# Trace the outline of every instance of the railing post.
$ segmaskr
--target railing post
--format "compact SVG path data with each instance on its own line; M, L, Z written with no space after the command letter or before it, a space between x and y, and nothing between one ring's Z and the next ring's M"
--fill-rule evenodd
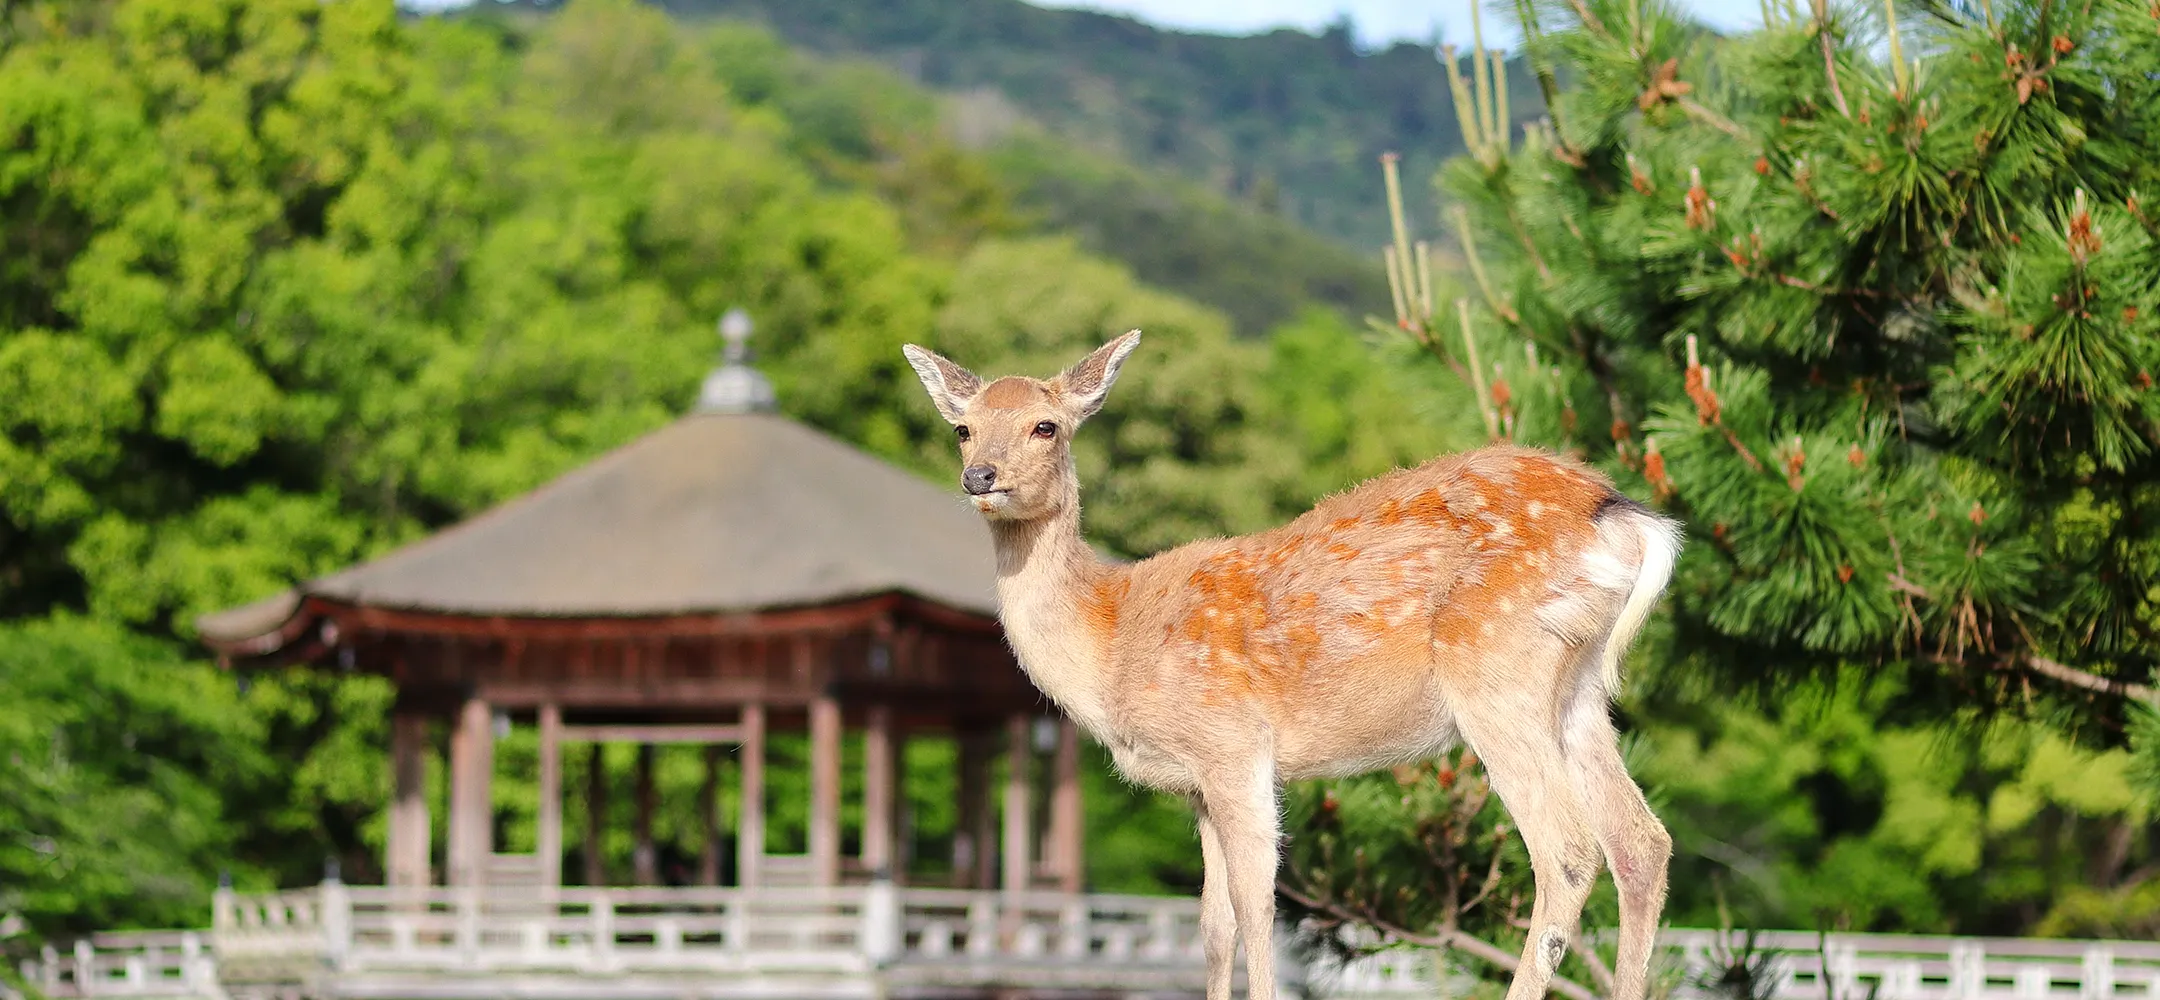
M88 997L98 993L94 962L94 951L90 941L79 939L74 943L73 950L74 978L78 995Z
M341 971L351 968L352 927L352 905L349 890L336 875L331 875L320 887L320 921L325 958L331 968Z
M1828 976L1828 984L1835 992L1828 995L1840 998L1860 997L1857 970L1857 955L1853 946L1832 940L1826 934L1823 949Z
M190 993L199 996L218 996L216 967L213 960L204 954L201 937L196 931L184 932L181 941L183 980Z
M874 967L884 967L899 958L904 942L901 902L898 891L889 876L881 872L870 881L863 897L861 914L861 946Z
M454 899L456 910L456 941L461 960L466 969L478 968L481 939L479 890L469 885L457 889Z
M1985 948L1979 941L1958 941L1951 945L1950 966L1950 992L1953 1000L1981 1000L1985 989Z
M726 906L726 927L724 944L727 949L739 953L748 953L750 942L749 900L756 890L747 888L738 888L728 899Z
M979 891L970 903L968 915L968 932L967 953L976 956L988 956L996 953L997 933L997 897L992 891Z
M611 971L615 964L615 914L612 895L605 891L595 893L591 907L593 957L597 971Z
M43 992L50 997L58 992L60 981L60 961L58 953L49 943L40 947L39 981Z
M1087 957L1091 950L1090 906L1085 897L1076 896L1068 901L1062 912L1060 951L1061 956L1068 959L1077 960Z
M213 895L213 915L211 936L218 953L225 954L231 947L237 925L237 903L235 894L228 881L222 878Z
M2115 990L2112 948L2104 944L2093 944L2084 949L2080 992L2081 1000L2112 1000Z

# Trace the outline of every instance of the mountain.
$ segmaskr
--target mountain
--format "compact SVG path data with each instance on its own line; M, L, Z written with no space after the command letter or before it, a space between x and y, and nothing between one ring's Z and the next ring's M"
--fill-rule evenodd
M1430 48L1405 43L1370 53L1357 52L1346 24L1316 36L1289 29L1238 37L1168 31L1107 13L1039 8L1017 0L659 0L668 10L687 18L727 17L762 22L792 44L820 53L867 56L930 88L961 95L993 95L1070 142L1101 155L1177 175L1234 200L1364 252L1385 242L1388 224L1376 158L1390 149L1402 156L1408 209L1421 229L1436 218L1433 194L1423 180L1462 146L1443 70ZM1533 82L1517 67L1508 80L1516 120L1536 115L1539 100Z

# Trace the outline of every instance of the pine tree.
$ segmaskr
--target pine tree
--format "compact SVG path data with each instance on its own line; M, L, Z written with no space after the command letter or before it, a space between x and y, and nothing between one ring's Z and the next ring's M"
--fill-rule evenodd
M1978 723L2012 712L2047 721L2090 746L2117 744L2153 697L2160 606L2160 147L2160 6L2137 0L1922 0L1916 8L1763 0L1764 29L1723 39L1692 25L1666 0L1519 0L1517 13L1549 114L1512 137L1504 84L1481 46L1466 68L1443 53L1469 151L1437 178L1468 274L1458 298L1404 223L1394 162L1383 163L1396 221L1387 261L1398 331L1465 378L1488 435L1581 453L1687 524L1690 540L1671 591L1670 625L1653 638L1637 693L1682 677L1762 694L1856 670L1904 680L1897 712ZM1408 793L1394 812L1343 819L1325 806L1354 798L1346 784L1291 804L1316 847L1294 851L1287 892L1323 930L1349 924L1445 937L1433 914L1375 893L1400 873L1313 852L1344 850L1350 829L1421 822ZM1507 912L1450 913L1506 943Z

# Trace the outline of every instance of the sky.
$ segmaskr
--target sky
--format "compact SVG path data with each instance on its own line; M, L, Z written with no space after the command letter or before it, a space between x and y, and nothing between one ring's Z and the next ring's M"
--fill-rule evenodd
M1249 34L1281 27L1293 27L1315 32L1347 12L1362 48L1379 48L1398 40L1425 42L1439 26L1443 40L1468 45L1471 33L1470 0L1026 0L1038 6L1095 10L1128 15L1163 28L1226 34ZM1759 0L1681 0L1704 23L1734 31L1760 24ZM1511 48L1518 37L1509 17L1495 13L1488 4L1484 18L1487 44Z

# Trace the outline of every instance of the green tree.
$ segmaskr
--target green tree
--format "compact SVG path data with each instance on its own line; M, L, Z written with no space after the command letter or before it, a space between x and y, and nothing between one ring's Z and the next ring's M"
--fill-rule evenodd
M274 764L262 750L260 721L246 709L230 681L203 665L186 663L168 647L107 623L64 617L0 627L0 761L7 762L7 780L0 782L0 917L19 916L37 933L82 932L118 925L175 926L192 920L205 907L218 870L239 854L238 826L228 807L233 790L261 787Z
M1511 117L1497 92L1448 64L1469 151L1439 173L1454 240L1468 266L1461 297L1399 223L1387 257L1397 285L1395 328L1465 379L1489 435L1579 450L1687 522L1691 537L1671 591L1672 622L1652 633L1628 711L1685 852L1678 872L1718 875L1756 918L1829 928L1993 931L2104 926L2088 905L2142 879L2150 814L2125 777L2126 694L2150 699L2160 538L2154 534L2160 403L2150 390L2160 319L2160 222L2148 200L2160 176L2160 55L2153 12L2129 2L1926 4L1885 18L1873 7L1770 5L1764 30L1732 40L1703 33L1667 4L1586 1L1519 5L1551 116L1519 141L1495 126ZM1379 899L1356 918L1419 930L1433 919ZM1688 884L1676 878L1675 915L1704 919L1717 908ZM1416 823L1408 804L1364 822Z

